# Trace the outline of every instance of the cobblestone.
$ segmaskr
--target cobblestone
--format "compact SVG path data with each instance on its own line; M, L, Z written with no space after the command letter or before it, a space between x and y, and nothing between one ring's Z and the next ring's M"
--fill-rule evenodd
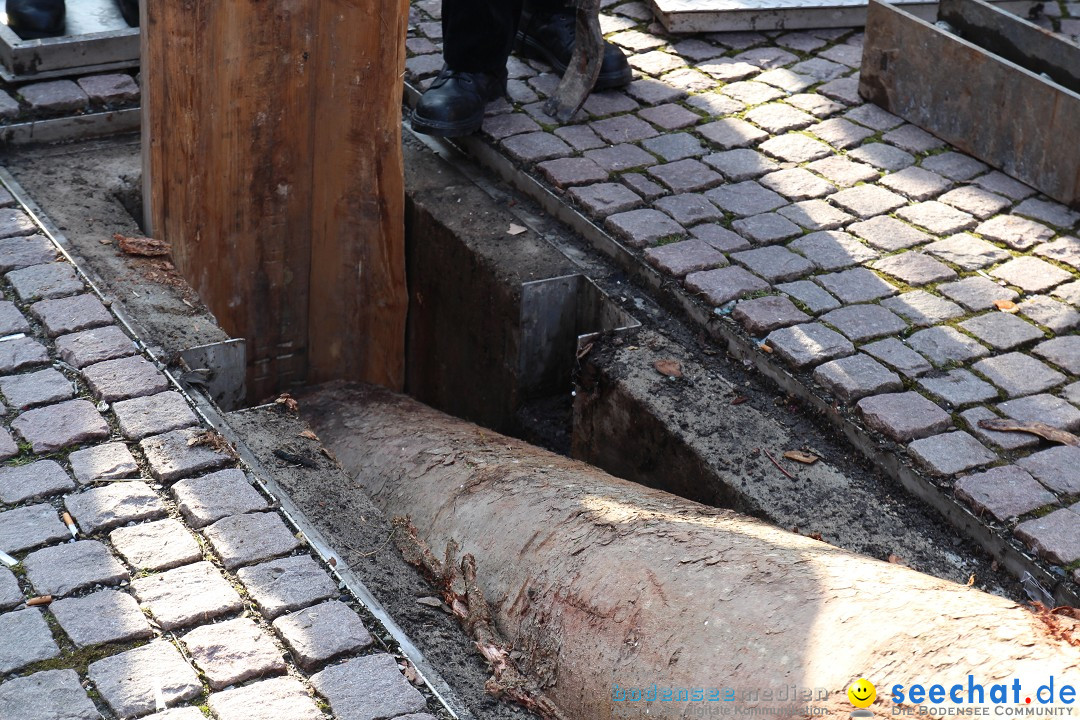
M282 637L300 666L309 671L329 661L344 655L362 650L374 642L357 613L338 600L330 601L277 618L273 623L273 627Z
M934 173L919 167L912 166L887 175L881 180L881 184L915 201L924 201L939 195L951 186L952 182Z
M138 466L127 447L121 443L109 443L72 452L69 458L73 475L80 484L90 484L102 481L109 481L126 478L138 472Z
M186 662L178 650L167 641L159 639L140 647L89 664L88 675L101 697L113 712L123 719L146 714L155 710L158 696L169 706L195 698L202 690L195 672Z
M17 333L24 333L30 331L30 327L26 320L13 303L6 301L0 301L0 333L6 336Z
M1008 397L1012 398L1044 391L1065 383L1066 377L1024 353L1012 352L984 359L975 364L973 368L1003 390Z
M762 245L784 240L800 235L801 229L785 217L776 213L763 213L758 215L737 219L732 224L733 229L756 244Z
M81 684L78 674L72 669L40 671L31 675L8 680L0 686L0 717L22 720L99 720L100 714Z
M984 238L993 241L1003 243L1016 250L1025 250L1051 239L1054 233L1051 229L1041 224L1028 219L1013 215L999 215L980 224L975 228L975 232Z
M663 160L667 162L702 156L708 152L698 139L688 133L670 133L645 140L642 144L647 150L657 155Z
M926 252L969 271L983 268L1009 258L1009 253L995 246L968 233L961 233L933 242L924 248Z
M752 122L772 134L780 133L804 128L815 122L815 117L784 103L771 103L765 105L761 105L748 112L745 117Z
M1020 257L1011 260L990 271L991 275L1002 279L1011 285L1017 286L1029 293L1044 292L1073 278L1069 273L1039 259L1030 257Z
M11 407L21 409L72 398L75 394L72 382L59 372L51 368L31 373L0 378L0 390Z
M791 200L796 201L818 198L829 194L837 190L832 184L801 168L791 168L770 173L759 180L763 186L780 194Z
M159 517L165 514L165 507L155 492L144 482L134 480L128 482L114 483L89 489L81 493L68 495L65 499L65 506L74 517L80 529L84 534L91 535L101 530L107 530L126 523Z
M856 303L873 301L896 294L897 289L868 269L862 268L853 269L817 276L815 280L839 299L842 303Z
M0 372L8 373L48 362L48 353L44 346L32 338L25 337L8 340L0 343Z
M832 195L830 200L842 208L862 219L891 212L905 205L905 199L898 195L876 185L862 185L842 190Z
M806 168L823 176L839 187L848 188L861 182L868 182L879 177L879 172L872 167L861 163L851 161L847 157L837 156L831 156L806 164Z
M689 273L727 265L728 261L723 254L707 243L698 239L691 239L645 250L644 257L649 264L675 277L682 277Z
M973 339L950 327L937 326L914 332L908 339L908 344L924 356L933 364L939 367L953 362L964 363L983 357L989 354L986 348Z
M646 200L652 200L664 196L668 191L660 185L649 179L639 173L625 173L619 178L622 182Z
M120 104L139 100L140 90L138 85L130 75L119 73L107 74L86 76L76 80L79 86L92 102L102 104Z
M1003 413L1013 419L1025 422L1044 422L1050 425L1072 432L1080 431L1080 410L1066 401L1048 394L1037 394L1000 403L997 407Z
M326 669L312 677L311 681L316 690L328 699L337 720L373 720L422 711L427 706L423 696L405 680L401 674L393 657L387 654L378 654L353 659Z
M735 148L742 148L759 143L769 137L767 133L746 121L735 118L724 118L701 126L696 129L705 139L724 150L729 150Z
M171 490L186 521L196 528L201 528L225 517L263 510L267 508L267 502L248 481L244 473L237 469L226 469L202 477L183 480L175 484Z
M951 151L927 157L921 163L922 167L954 180L959 181L968 181L986 170L987 166L979 161L967 155ZM868 105L864 107L874 107Z
M12 422L11 428L26 441L30 443L33 451L40 454L53 452L84 443L109 438L110 432L107 422L89 401L77 399L24 412Z
M922 468L933 475L946 477L991 463L997 460L997 456L969 434L962 431L956 431L917 440L909 444L908 451Z
M682 225L689 226L702 222L718 220L722 219L722 213L702 195L695 193L685 193L657 199L654 204L655 207L665 212Z
M1080 269L1080 240L1069 237L1063 237L1034 249L1034 253L1069 265L1076 269Z
M694 192L707 189L721 183L724 178L696 159L685 159L661 165L649 167L646 172L676 193Z
M1033 321L1048 328L1055 333L1065 333L1080 327L1080 313L1066 305L1062 303L1043 296L1034 296L1020 303L1017 308L1021 314Z
M616 183L597 183L592 185L570 188L569 195L588 212L601 217L630 210L641 205L641 198L626 186Z
M34 83L22 86L18 92L31 108L36 111L53 113L65 111L80 110L87 105L89 99L84 91L74 82L70 80L57 80L53 81Z
M700 294L710 305L719 306L753 292L763 291L769 288L767 283L740 267L726 267L717 269L687 274L685 281L686 288L692 293Z
M1036 480L1015 465L1006 465L1001 467L994 467L984 473L978 473L957 479L956 490L957 497L971 505L977 512L988 513L1002 521L1028 513L1055 501L1054 495L1038 484Z
M571 147L554 135L544 132L533 132L508 137L502 141L502 146L510 156L521 162L536 162L570 155L573 151Z
M809 129L812 134L838 149L847 149L858 145L873 134L873 131L862 127L842 118L830 118Z
M779 209L778 213L807 230L816 231L834 230L843 226L855 218L850 215L830 205L825 200L815 199L794 203Z
M820 317L822 321L832 326L854 342L861 342L899 333L907 328L907 324L901 319L887 309L879 305L867 304L853 304L831 311Z
M858 403L857 408L861 417L870 428L897 442L905 442L943 432L953 427L950 416L933 403L917 393L909 392L885 394L865 398Z
M39 301L30 307L31 314L42 323L48 335L54 337L112 323L113 319L109 312L94 295L83 294L69 297Z
M1021 466L1044 485L1059 493L1070 495L1080 494L1080 475L1076 471L1080 458L1080 448L1069 446L1056 446L1028 456L1017 461L1017 465Z
M6 238L20 236L27 236L37 232L38 228L28 216L20 210L11 208L0 210L0 238ZM49 253L45 258L24 263L27 265L50 261L55 258L55 250L43 236L36 236L33 246ZM25 248L29 245L26 240L20 240L16 242L3 243L0 247L0 258L6 257L13 252L18 253L17 248ZM5 272L23 265L0 265L0 271Z
M807 323L773 331L765 340L780 358L797 369L802 369L855 353L851 342L838 333L818 323Z
M213 619L227 613L241 609L242 603L240 596L232 586L211 563L203 561L135 580L130 584L140 604L148 609L163 629L170 630Z
M864 345L859 349L874 357L909 378L915 378L930 371L932 367L923 357L895 338L889 338Z
M1002 300L1016 300L1019 296L1015 291L1001 286L983 277L969 277L958 281L939 285L937 290L971 311L977 312L994 308L997 301Z
M1038 345L1034 349L1034 353L1064 370L1074 375L1080 374L1080 336L1070 335L1051 339Z
M221 519L206 528L203 532L221 559L224 566L230 570L283 555L299 547L299 541L276 512L238 515Z
M760 150L772 156L788 162L804 163L820 159L830 155L834 152L828 145L799 133L788 133L788 134L776 136L764 141L758 146Z
M1080 213L1075 212L1056 202L1050 202L1034 198L1029 198L1017 205L1013 212L1019 215L1029 217L1062 229L1068 230L1080 222Z
M801 280L796 282L776 285L776 289L790 296L802 304L812 313L816 314L840 307L840 303L831 295L819 286L807 280Z
M270 561L262 564L241 568L236 574L261 610L269 619L274 619L286 612L298 610L332 598L338 594L337 585L317 563L308 556L294 556Z
M702 117L676 104L666 103L661 105L645 108L637 112L638 116L666 130L680 130L697 124Z
M166 378L152 363L140 356L131 356L107 361L91 365L82 370L95 398L111 403L119 400L156 394L167 390L169 386Z
M935 325L964 315L963 309L958 305L922 290L916 290L882 300L881 304L917 327L926 327Z
M892 276L912 286L918 286L957 278L956 272L944 264L918 251L908 251L881 259L871 265L875 269Z
M741 148L711 154L703 158L704 162L718 171L728 180L732 182L739 182L757 178L769 172L779 169L779 165L769 158L754 150Z
M1044 516L1030 519L1019 524L1014 531L1017 537L1050 561L1064 565L1070 564L1080 558L1080 515L1070 509L1062 508Z
M41 610L37 608L30 608L0 615L0 637L4 637L4 642L0 644L0 674L6 674L40 661L51 659L60 655L60 651L54 640Z
M49 547L36 551L25 558L23 564L30 582L39 595L63 596L94 585L114 585L129 579L129 574L102 543L94 540L80 540L72 543Z
M890 392L897 392L903 390L903 385L899 377L868 356L861 353L822 364L813 373L814 380L841 401L849 404L867 396Z
M270 674L285 673L286 666L281 654L270 637L249 618L239 618L197 628L184 635L182 639L195 663L206 678L211 690L221 690L231 685Z
M138 350L133 342L118 326L110 325L59 337L56 341L56 346L62 360L78 369L92 364L134 354Z
M5 567L0 567L0 611L8 610L22 604L25 600L24 595L14 574Z
M924 153L942 146L943 142L929 133L914 125L906 124L888 132L883 136L883 140L896 146L913 153Z
M1080 281L1076 281L1060 286L1051 292L1052 295L1080 308Z
M844 114L845 117L877 131L884 131L889 130L903 123L902 119L873 104L868 103L854 108Z
M750 244L743 238L737 234L717 224L702 224L690 229L690 234L694 237L702 240L721 252L734 252L749 248Z
M9 554L68 539L70 534L65 525L61 522L55 509L49 504L42 503L0 512L0 551Z
M110 540L114 547L129 565L139 570L162 571L199 561L202 557L202 551L196 540L180 522L172 519L165 519L116 529L110 535Z
M792 252L782 247L769 246L731 254L731 260L747 268L770 282L778 282L796 279L813 270L814 266L802 256Z
M1008 350L1043 337L1043 333L1032 325L1011 314L993 312L975 317L960 323L960 327L995 349L1000 350Z
M981 440L1008 451L1012 451L1035 446L1039 443L1038 437L1023 433L991 431L979 427L978 422L982 420L990 420L999 419L998 415L986 407L975 407L961 413L962 418L972 433Z
M929 375L919 380L919 386L948 406L957 407L998 399L998 391L990 384L980 379L968 370L962 369L956 369L940 375Z
M848 227L848 231L860 237L876 248L889 252L914 247L932 240L931 236L915 228L892 217L878 216L865 221L852 224Z
M76 276L73 266L65 262L54 262L45 264L37 264L7 273L6 278L12 285L19 299L25 303L41 299L53 299L63 297L85 291L85 286Z
M161 482L170 483L183 477L218 468L231 461L230 454L204 444L196 444L203 432L198 429L182 429L143 439L139 445L147 460L152 476Z
M74 489L75 485L58 463L52 460L42 460L27 464L0 468L0 502L12 505L31 499L50 495Z
M323 716L318 707L300 682L290 676L265 680L210 695L207 704L219 720L309 720L320 720Z
M128 594L107 588L82 598L63 599L51 604L50 610L63 630L77 647L87 647L106 643L125 642L152 637L150 626L135 600Z
M122 434L128 439L137 440L152 434L158 434L195 425L198 421L185 400L178 392L170 391L118 402L113 407Z
M848 157L888 172L896 172L914 164L915 158L910 154L898 148L884 143L874 142L862 146L848 153Z
M551 183L561 188L603 181L608 178L608 173L593 161L586 158L562 158L541 163L536 167ZM510 115L510 117L523 117L519 115Z
M744 301L738 303L732 313L732 317L741 324L748 333L755 336L761 336L778 328L810 321L810 317L797 308L788 298L780 296L768 296Z
M1007 199L975 186L964 186L950 191L939 197L940 201L972 215L980 220L985 220L1006 208L1012 203Z
M897 215L903 219L938 235L952 234L975 226L975 220L971 215L936 201L927 201L914 205L901 208L897 211Z

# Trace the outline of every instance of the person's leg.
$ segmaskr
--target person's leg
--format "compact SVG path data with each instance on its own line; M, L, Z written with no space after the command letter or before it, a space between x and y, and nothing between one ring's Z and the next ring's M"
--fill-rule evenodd
M10 29L24 39L36 39L60 35L64 32L66 13L65 0L6 0L6 12Z
M519 54L547 61L561 76L569 64L573 50L576 31L576 11L563 0L526 0L519 29L516 35L515 49ZM622 51L611 43L605 42L603 62L594 89L605 89L623 86L632 81L632 71Z
M418 132L440 136L455 136L469 134L479 129L483 121L485 104L505 94L507 77L506 62L513 45L516 28L521 11L521 0L443 0L442 16L444 69L423 94L412 114L411 127Z

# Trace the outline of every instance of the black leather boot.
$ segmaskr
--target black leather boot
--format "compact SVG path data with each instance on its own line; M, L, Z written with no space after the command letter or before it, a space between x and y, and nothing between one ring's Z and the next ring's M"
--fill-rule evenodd
M542 60L551 65L560 75L564 73L569 64L573 50L576 31L575 11L568 9L554 13L523 13L520 28L517 32L515 50L521 55ZM632 81L632 71L622 50L605 41L603 62L594 89L600 90L623 86Z
M115 0L125 21L132 27L139 27L139 4L138 0Z
M6 12L10 29L25 40L36 39L61 35L64 31L66 14L65 0L6 0Z
M484 117L484 110L487 103L502 96L506 89L506 77L500 78L490 74L455 71L445 67L421 97L412 114L411 126L415 132L444 137L451 137L471 134L481 127Z

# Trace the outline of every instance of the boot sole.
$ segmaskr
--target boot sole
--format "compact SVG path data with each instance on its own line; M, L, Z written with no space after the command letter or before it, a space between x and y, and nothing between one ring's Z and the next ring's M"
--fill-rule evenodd
M410 126L414 132L441 137L458 137L472 134L479 130L482 125L484 117L483 110L478 117L472 117L456 122L448 122L426 119L413 112L411 118Z
M554 68L560 76L566 72L567 66L542 45L526 35L522 30L517 32L515 46L515 51L522 56L546 62ZM601 73L593 86L593 90L603 90L621 87L630 83L633 78L632 70L629 66L624 69L613 73Z

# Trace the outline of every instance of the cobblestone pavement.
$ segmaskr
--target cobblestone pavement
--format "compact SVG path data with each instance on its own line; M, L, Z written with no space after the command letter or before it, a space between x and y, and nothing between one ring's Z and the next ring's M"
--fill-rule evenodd
M1080 448L1042 444L1032 435L986 431L976 422L1002 416L1080 431L1080 215L858 97L857 86L863 37L857 29L668 36L642 2L605 0L601 24L607 38L625 49L638 78L623 90L594 93L574 123L558 126L541 108L559 79L543 63L511 57L508 97L489 106L483 137L692 296L740 326L770 359L796 372L806 386L850 412L852 418L893 443L914 467L991 525L1080 582ZM410 82L422 88L440 68L440 0L417 0L412 6L406 66ZM1049 3L1040 24L1076 37L1080 33L1080 4Z
M27 720L86 720L148 716L158 720L277 720L401 718L431 720L427 698L405 679L394 656L387 652L382 628L366 625L356 601L344 591L275 508L274 501L259 491L218 435L204 427L183 396L138 348L107 308L5 192L0 192L0 272L5 273L0 304L0 391L6 404L0 430L0 617L0 718ZM37 604L31 599L49 595L52 604Z

